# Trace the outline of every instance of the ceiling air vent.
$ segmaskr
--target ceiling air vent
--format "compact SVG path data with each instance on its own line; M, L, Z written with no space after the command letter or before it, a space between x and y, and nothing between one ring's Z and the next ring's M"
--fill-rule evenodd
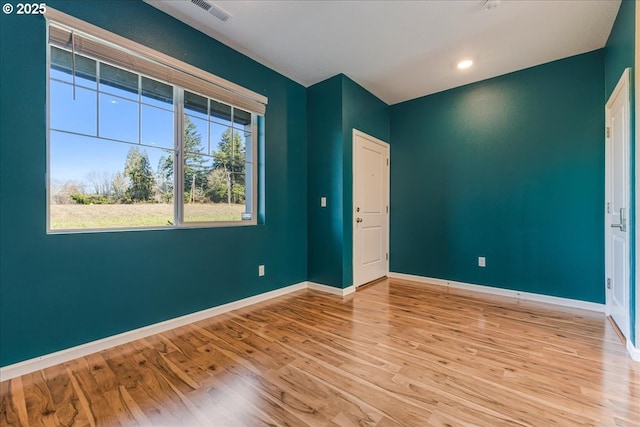
M481 0L482 7L486 10L491 10L497 7L500 1L501 0Z
M231 15L223 9L205 0L191 0L191 4L192 3L208 12L220 20L224 22L228 21L231 17Z

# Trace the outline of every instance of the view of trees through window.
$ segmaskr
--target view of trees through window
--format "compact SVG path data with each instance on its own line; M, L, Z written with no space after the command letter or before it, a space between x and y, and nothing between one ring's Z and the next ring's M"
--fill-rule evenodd
M253 142L255 115L198 94L80 55L52 46L49 86L49 225L52 230L58 230L173 226L178 221L185 224L250 220L254 217L252 204ZM181 135L176 132L176 114L180 119ZM176 185L181 185L182 193L176 191Z

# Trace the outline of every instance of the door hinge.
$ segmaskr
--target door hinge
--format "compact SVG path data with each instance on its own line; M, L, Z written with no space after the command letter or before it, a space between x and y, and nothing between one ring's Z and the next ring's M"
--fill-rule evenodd
M611 279L609 278L608 277L606 281L607 287L607 289L611 289Z
M386 161L386 165L389 166L389 158L387 158Z
M610 208L610 202L607 202L606 211L607 214L610 214L611 213Z
M387 204L386 209L386 213L389 213L389 207Z
M389 258L389 255L387 251L386 255L386 259L388 262Z
M606 127L606 137L609 138L610 138L610 127Z

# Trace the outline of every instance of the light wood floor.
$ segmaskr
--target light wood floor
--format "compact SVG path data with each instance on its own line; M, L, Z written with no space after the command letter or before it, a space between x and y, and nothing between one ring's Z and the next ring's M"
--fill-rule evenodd
M198 426L385 426L470 425L493 426L640 426L640 363L631 361L612 326L602 314L451 291L443 288L387 279L362 289L351 297L343 298L308 290L298 292L27 375L0 383L0 426Z

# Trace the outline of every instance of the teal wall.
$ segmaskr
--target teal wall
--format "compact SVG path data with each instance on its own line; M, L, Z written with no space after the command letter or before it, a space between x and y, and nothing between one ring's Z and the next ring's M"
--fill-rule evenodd
M519 290L600 303L604 303L604 239L603 235L604 171L604 83L603 49L391 106L391 194L390 271ZM477 256L486 256L487 268L477 267Z
M634 67L635 49L635 0L623 0L605 47L605 103L607 98L608 99L619 80L626 67Z
M1 15L0 31L0 91L0 284L0 366L6 365L303 281L307 279L307 146L306 89L140 1L48 1L47 5L151 47L269 97L266 117L264 225L245 227L53 235L47 235L45 227L46 106L45 21L41 16ZM257 271L258 264L266 264L266 277L258 278Z
M391 143L391 271L469 282L601 303L604 299L603 182L604 178L603 105L623 68L633 64L634 2L623 2L607 48L395 105L390 107L343 74L305 88L139 1L106 1L51 1L46 4L170 55L269 97L264 129L266 150L259 154L262 162L260 211L261 225L252 227L51 235L45 232L45 24L41 16L1 15L0 21L0 367L305 280L341 288L352 285L352 128ZM257 264L266 264L267 276L257 278ZM487 268L477 268L477 256L487 256ZM329 199L326 209L319 206L322 195Z
M352 285L352 181L352 129L357 129L377 138L388 142L390 137L389 106L346 76L341 74L319 83L308 88L308 133L309 137L308 158L308 210L309 214L308 229L308 281L343 288ZM320 199L327 196L327 208L320 208Z
M343 104L342 110L343 120L343 137L344 141L343 162L344 175L343 190L343 228L344 232L343 275L342 279L343 287L347 287L353 285L353 166L353 140L352 130L356 129L381 140L390 143L390 107L385 103L363 88L346 76L342 76Z
M342 288L343 254L344 231L343 226L343 183L344 179L343 154L342 101L342 77L338 75L308 88L307 97L308 119L308 238L308 281ZM320 207L321 197L327 197L327 204L325 208Z
M631 67L630 81L631 101L631 115L635 118L635 103L634 94L635 80L634 76L635 54L635 14L636 2L632 0L622 0L613 28L606 43L605 50L605 102L609 98L622 74L626 68ZM631 339L636 344L635 316L637 312L635 307L637 287L635 280L635 273L637 266L632 261L630 274L631 278L630 307ZM635 260L635 229L638 219L630 216L633 220L629 229L631 240L631 249L630 254L631 260ZM631 187L631 202L630 211L635 213L635 206L637 202L635 198L635 182L632 178ZM631 158L635 160L635 120L631 120L632 129ZM631 176L635 176L636 166L632 161Z

